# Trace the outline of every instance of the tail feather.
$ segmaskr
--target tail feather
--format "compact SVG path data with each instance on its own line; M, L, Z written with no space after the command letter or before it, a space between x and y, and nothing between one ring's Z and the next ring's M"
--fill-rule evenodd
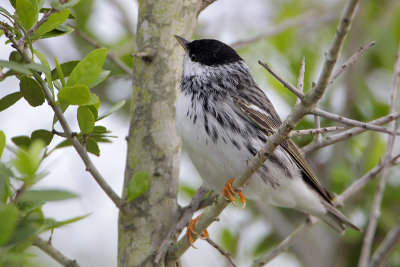
M323 216L320 217L323 221L335 230L341 234L343 234L344 231L346 226L350 227L357 231L362 232L362 230L352 223L338 210L334 207L330 205L325 205L327 209L327 213Z

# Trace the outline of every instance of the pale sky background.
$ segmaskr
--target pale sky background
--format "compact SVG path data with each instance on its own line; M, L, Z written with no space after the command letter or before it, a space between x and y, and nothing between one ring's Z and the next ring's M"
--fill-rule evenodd
M82 266L94 266L103 267L116 266L117 250L117 209L85 170L84 165L73 148L67 148L55 152L41 167L51 173L37 184L36 188L55 188L66 189L77 193L82 197L74 200L46 204L43 209L46 216L61 220L83 215L90 214L86 219L54 230L53 245L69 257L76 260ZM268 2L260 0L247 1L245 6L242 0L219 0L201 13L199 20L199 29L202 35L229 43L261 32L268 27L272 17L271 11L267 8ZM128 132L128 120L117 115L112 115L100 122L114 133L118 138L114 139L112 144L101 144L101 157L91 156L92 160L114 190L119 194L122 188L126 151L125 137ZM10 138L17 135L29 135L33 131L40 128L50 130L53 113L47 104L34 108L21 99L16 105L0 113L0 129L4 131L7 137L7 143L11 144ZM245 228L240 242L238 266L244 266L250 263L245 257L249 251L270 229L264 221L258 220L249 221L248 211L230 207L223 212L220 222L212 224L209 229L211 237L218 242L218 230L229 221L230 228ZM99 36L105 36L110 40L117 38L122 32L115 21L118 17L118 12L110 1L98 0L95 9L96 15L92 17L91 24ZM200 249L196 250L191 248L182 259L183 266L225 266L225 260L218 252L204 241L198 241L194 244ZM48 48L50 59L56 54L60 63L81 57L68 36L43 40L41 48ZM184 183L198 186L202 182L193 173L193 168L185 157L182 161L181 179ZM130 81L116 80L110 91L115 97L116 102L131 93ZM18 80L9 78L0 83L0 98L19 89ZM284 253L267 266L300 266L296 259L288 253ZM133 21L137 21L137 3L129 0L117 0L129 9ZM269 95L282 117L288 112L287 107L274 95ZM0 37L0 59L7 59L11 49L10 45L4 46L4 37ZM45 254L38 258L38 266L59 266ZM73 129L78 130L73 107L69 109L65 114ZM9 151L5 151L2 160L7 160L11 155ZM100 113L108 108L102 105ZM42 236L47 239L48 234Z

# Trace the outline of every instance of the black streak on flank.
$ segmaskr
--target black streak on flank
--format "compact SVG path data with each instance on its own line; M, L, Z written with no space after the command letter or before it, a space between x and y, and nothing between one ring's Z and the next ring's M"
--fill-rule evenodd
M197 114L195 114L193 120L193 124L195 124L197 119Z
M212 140L214 144L216 144L218 140L218 132L216 128L217 127L213 127L212 136Z
M235 141L236 140L231 139L232 144L240 151L241 149L240 145Z
M278 166L284 171L286 176L289 178L293 178L292 175L287 166L284 165L275 154L271 154L268 159L270 161L274 164Z
M208 123L208 119L205 113L204 115L204 127L207 134L210 135Z

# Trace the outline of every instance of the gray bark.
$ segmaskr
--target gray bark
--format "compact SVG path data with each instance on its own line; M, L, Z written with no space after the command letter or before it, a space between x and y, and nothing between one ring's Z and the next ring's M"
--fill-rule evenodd
M151 175L150 187L144 194L127 204L128 213L124 214L120 211L118 235L118 265L122 267L143 266L154 266L154 255L171 227L176 223L178 215L177 195L178 185L180 141L175 130L175 105L182 68L182 56L184 52L172 35L177 34L190 39L196 24L201 1L195 0L139 0L139 14L136 38L136 46L133 70L133 83L130 116L130 126L128 140L128 150L123 191L123 200L127 200L127 188L129 181L136 172L145 170Z

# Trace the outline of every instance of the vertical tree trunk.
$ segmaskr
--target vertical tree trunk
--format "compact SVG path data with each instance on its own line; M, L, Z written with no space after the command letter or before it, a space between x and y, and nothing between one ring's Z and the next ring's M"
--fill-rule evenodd
M129 215L120 213L119 223L118 261L119 267L146 266L154 266L154 257L156 252L171 226L175 225L178 214L178 207L176 200L178 183L180 142L175 130L175 104L181 73L181 68L183 51L172 35L177 34L190 38L194 30L201 1L197 0L139 0L139 14L136 38L136 46L133 70L133 82L128 150L123 191L123 199L127 200L127 186L134 173L144 170L150 174L151 180L149 189L142 195L128 204Z

